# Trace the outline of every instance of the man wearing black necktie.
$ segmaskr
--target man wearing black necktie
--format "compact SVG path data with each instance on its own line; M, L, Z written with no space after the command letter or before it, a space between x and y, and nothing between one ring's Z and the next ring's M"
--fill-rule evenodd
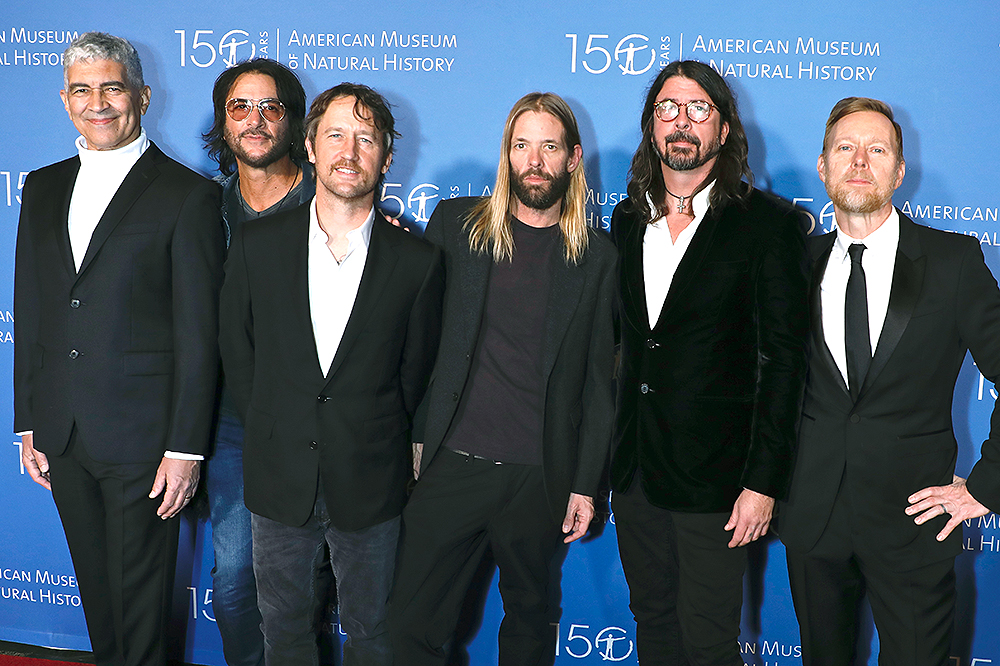
M831 111L817 168L835 208L837 231L811 239L813 333L810 366L791 491L779 511L779 532L786 546L793 601L801 629L803 665L851 665L856 651L858 605L867 592L880 642L879 665L947 664L951 645L955 600L954 558L961 546L959 524L1000 506L1000 443L993 431L982 446L982 456L966 480L954 475L958 449L950 420L954 385L968 349L982 373L993 382L1000 376L1000 292L975 239L918 226L893 207L891 198L905 175L901 130L887 104L867 98L846 98Z

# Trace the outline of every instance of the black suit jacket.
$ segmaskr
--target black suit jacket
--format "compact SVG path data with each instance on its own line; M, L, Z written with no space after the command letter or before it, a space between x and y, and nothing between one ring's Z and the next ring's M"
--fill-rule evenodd
M352 532L398 516L405 502L407 481L412 478L411 437L412 416L425 391L439 341L444 272L439 250L390 223L378 212L373 224L365 267L352 312L328 374L320 369L310 315L308 273L308 237L311 203L242 225L234 229L222 294L220 344L227 384L245 421L244 494L247 507L254 513L293 526L303 525L312 513L320 478L331 521L339 529Z
M615 280L615 250L603 234L590 229L589 248L577 265L558 262L551 284L543 344L545 393L543 421L542 460L546 490L552 515L560 522L564 518L570 492L596 497L606 465L613 418L612 378L613 368L613 333L612 314ZM440 447L452 423L467 382L480 331L493 257L488 253L472 253L464 226L466 213L478 200L474 198L443 199L437 206L427 226L424 238L443 248L448 276L441 347L426 405L426 429L421 433L424 446L421 468L425 471Z
M792 489L780 513L780 536L789 549L807 553L822 535L841 484L850 499L852 527L861 537L855 547L900 570L909 570L959 553L961 530L955 530L943 544L934 540L947 518L941 516L919 527L904 513L909 495L926 487L951 484L958 450L951 421L954 386L967 350L971 350L980 371L993 382L1000 378L1000 292L975 238L918 226L900 212L900 230L887 314L867 375L856 403L852 399L823 337L820 286L836 233L810 239L812 270L812 353ZM994 406L989 439L982 445L982 456L969 475L968 488L975 498L994 510L1000 508L1000 413Z
M702 513L730 511L743 487L777 498L786 493L805 376L808 321L808 283L801 216L784 201L754 189L747 202L707 211L676 271L661 313L651 329L647 312L643 266L643 240L647 223L631 210L630 199L618 204L612 217L612 232L620 254L621 306L621 357L618 424L611 473L612 488L624 492L636 477L651 504L673 510Z
M17 239L15 279L15 432L34 430L34 446L45 454L60 455L65 451L74 422L89 456L98 461L122 463L156 462L166 450L206 455L218 373L217 310L225 238L219 215L219 186L166 157L154 144L150 146L127 175L95 229L79 272L74 267L67 226L69 203L80 164L78 156L31 173L25 182Z

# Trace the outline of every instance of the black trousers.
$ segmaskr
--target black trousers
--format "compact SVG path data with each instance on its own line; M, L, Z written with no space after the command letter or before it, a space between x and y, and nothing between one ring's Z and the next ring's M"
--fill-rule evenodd
M161 666L166 664L166 630L170 609L178 540L178 518L163 520L155 514L163 498L148 499L159 463L125 464L99 463L90 458L74 430L68 449L63 455L49 457L52 492L63 525L73 562L95 660L99 666Z
M413 666L446 663L446 647L455 632L463 600L487 547L491 548L500 571L499 587L503 600L505 616L499 631L499 665L522 666L554 663L555 635L550 623L556 619L550 607L549 581L553 558L561 541L561 528L549 512L541 466L499 465L441 449L416 485L403 514L403 534L389 616L395 663Z
M857 652L859 606L867 595L878 634L880 647L878 662L881 666L942 666L948 664L954 626L955 596L954 558L948 558L911 571L894 571L863 548L855 549L855 543L863 543L851 530L849 498L839 493L829 522L817 545L807 553L786 552L792 598L800 628L803 666L852 666Z
M655 507L648 502L636 481L627 493L613 493L612 500L619 549L630 596L630 607L637 624L637 656L641 666L743 666L738 644L742 606L743 578L747 562L746 548L727 548L733 533L723 530L731 512L705 514L683 513Z

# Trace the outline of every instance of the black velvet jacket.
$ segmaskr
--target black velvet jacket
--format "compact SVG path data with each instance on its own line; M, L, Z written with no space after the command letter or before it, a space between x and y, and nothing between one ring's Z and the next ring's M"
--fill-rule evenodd
M802 218L787 202L754 189L746 202L708 210L678 267L659 318L650 330L645 297L642 250L646 223L631 211L628 199L615 207L611 230L619 250L621 358L617 424L611 470L612 489L624 492L637 476L648 499L653 505L673 510L703 513L729 511L744 487L778 499L787 492L806 373L808 321L808 278Z

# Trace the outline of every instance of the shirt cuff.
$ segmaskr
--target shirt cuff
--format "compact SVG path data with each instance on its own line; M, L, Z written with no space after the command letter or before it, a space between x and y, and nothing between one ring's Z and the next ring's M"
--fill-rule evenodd
M14 433L15 435L23 437L25 435L33 435L33 430L25 430L27 431L16 432Z
M169 451L165 451L164 456L166 458L178 460L195 461L202 461L206 458L202 455Z

